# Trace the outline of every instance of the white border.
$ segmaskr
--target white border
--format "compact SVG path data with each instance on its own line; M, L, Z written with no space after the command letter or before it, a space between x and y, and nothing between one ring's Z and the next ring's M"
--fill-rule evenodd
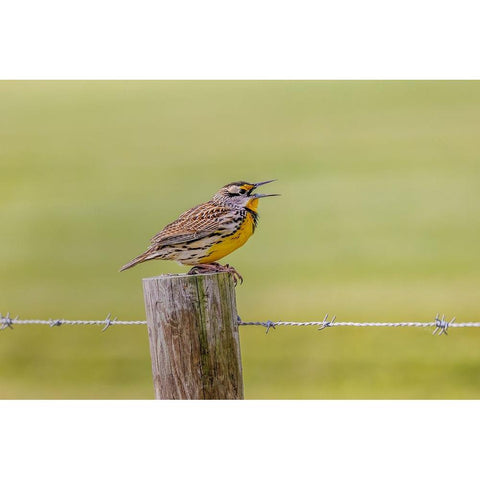
M23 402L5 401L0 403L2 411L2 478L17 478L82 479L89 478L195 478L199 479L294 478L377 478L381 479L430 478L477 478L477 443L468 437L468 432L477 432L479 426L478 403L470 401L341 401L246 401L174 402L134 401L61 401Z
M241 2L179 0L175 2L138 0L134 2L102 0L65 1L53 0L18 0L4 3L0 11L0 42L1 48L0 78L10 79L342 79L479 78L478 51L480 32L478 25L478 2L459 0L455 2L415 0L391 1L285 1L245 0Z

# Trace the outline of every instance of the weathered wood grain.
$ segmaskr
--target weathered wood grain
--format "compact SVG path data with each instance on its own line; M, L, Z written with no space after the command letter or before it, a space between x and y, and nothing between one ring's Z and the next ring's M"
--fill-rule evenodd
M243 385L235 293L232 277L227 272L201 275L165 275L144 279L143 284L155 395L156 399L243 399Z

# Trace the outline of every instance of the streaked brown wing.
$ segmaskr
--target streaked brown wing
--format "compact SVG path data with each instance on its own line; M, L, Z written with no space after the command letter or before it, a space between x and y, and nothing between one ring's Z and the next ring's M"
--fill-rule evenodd
M199 205L185 212L175 221L169 224L151 239L152 246L156 246L173 245L203 238L219 229L223 224L227 223L232 219L231 210L225 207L213 205L210 201L206 203Z

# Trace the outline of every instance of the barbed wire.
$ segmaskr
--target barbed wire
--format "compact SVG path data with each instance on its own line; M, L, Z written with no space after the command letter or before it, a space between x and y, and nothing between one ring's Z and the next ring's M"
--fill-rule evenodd
M48 325L51 327L65 325L104 325L103 332L112 325L146 325L147 321L120 321L115 316L112 320L110 312L104 320L75 320L55 319L44 320L34 319L19 319L18 316L14 318L11 318L9 313L4 317L0 312L0 323L1 325L0 330L8 328L13 329L13 325Z
M329 321L327 313L322 321L306 322L286 322L282 321L274 322L270 321L264 322L243 322L239 317L239 325L246 326L264 326L267 334L271 328L275 329L278 326L295 326L299 327L310 326L319 326L318 330L322 330L331 327L413 327L434 328L433 335L438 335L447 334L447 329L453 328L480 327L480 322L474 322L454 323L456 319L454 316L450 321L445 321L445 315L441 316L437 313L433 322L336 322L336 315Z
M480 327L480 322L454 323L456 319L454 316L450 321L445 321L445 315L440 316L437 312L434 321L428 322L337 322L335 316L328 320L329 315L327 313L322 321L304 322L286 321L244 322L238 317L238 326L261 326L266 328L266 334L272 329L281 326L306 327L315 326L319 327L318 330L323 330L332 327L411 327L434 328L433 335L447 335L448 328L457 328ZM146 325L147 321L121 321L116 317L112 318L110 312L104 320L75 320L55 319L42 320L38 319L19 319L18 316L11 318L9 313L4 317L0 312L0 331L8 328L13 329L13 325L48 325L52 327L64 325L104 325L102 332L113 325Z

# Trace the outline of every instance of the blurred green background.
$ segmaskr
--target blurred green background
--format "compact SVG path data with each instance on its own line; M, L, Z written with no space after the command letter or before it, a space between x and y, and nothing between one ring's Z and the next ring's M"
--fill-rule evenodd
M260 206L261 222L253 239L227 259L244 275L245 283L237 288L238 309L243 321L287 320L320 321L327 312L343 321L432 321L437 311L462 321L480 321L480 82L454 81L4 81L0 83L0 162L1 168L0 311L25 318L103 319L109 311L123 320L144 319L141 278L169 272L183 272L187 269L170 262L151 262L119 274L118 268L146 248L150 237L187 208L209 199L220 186L235 180L259 181L279 178L261 191L282 193L282 197L265 199ZM350 398L480 398L480 330L453 329L448 336L432 337L430 329L372 329L335 328L320 332L313 328L278 328L267 335L262 327L240 328L246 399ZM72 327L19 326L0 332L0 398L32 398L153 398L147 333L143 326L113 327L101 334L101 327Z

